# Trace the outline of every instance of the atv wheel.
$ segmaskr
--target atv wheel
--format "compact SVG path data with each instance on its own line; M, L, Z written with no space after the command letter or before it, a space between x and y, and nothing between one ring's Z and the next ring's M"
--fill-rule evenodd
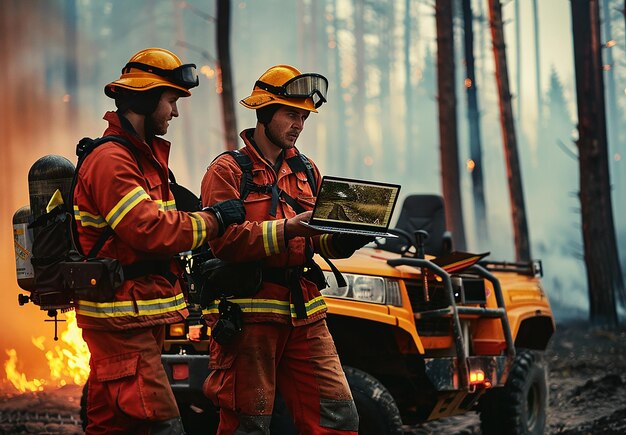
M344 366L344 371L354 399L359 416L359 435L398 434L402 433L401 427L402 423L399 411L393 398L387 389L375 378L363 371L350 367Z
M542 362L541 354L528 350L519 350L516 357L507 381L504 387L489 391L480 401L480 414L482 434L543 434L546 421L546 412L548 400L547 379L547 366Z

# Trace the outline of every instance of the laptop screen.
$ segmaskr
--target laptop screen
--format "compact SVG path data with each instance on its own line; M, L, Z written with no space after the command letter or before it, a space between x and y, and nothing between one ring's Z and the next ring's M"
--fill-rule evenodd
M398 195L400 187L399 185L335 177L325 176L322 181L321 188L317 198L311 221L315 224L340 227L364 228L378 230L387 230Z

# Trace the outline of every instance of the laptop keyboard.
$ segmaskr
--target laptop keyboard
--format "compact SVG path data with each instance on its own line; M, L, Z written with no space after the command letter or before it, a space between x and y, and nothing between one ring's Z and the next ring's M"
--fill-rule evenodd
M316 225L315 228L324 231L332 232L351 233L360 234L365 235L380 236L381 232L379 231L371 231L356 229L349 229L345 228L339 229L336 227L332 227Z

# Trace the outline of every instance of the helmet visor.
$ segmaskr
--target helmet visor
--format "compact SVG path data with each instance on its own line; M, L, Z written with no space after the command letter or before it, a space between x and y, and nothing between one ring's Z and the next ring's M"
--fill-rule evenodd
M172 70L166 70L153 66L138 62L128 62L122 71L122 74L130 72L131 67L163 77L175 84L188 89L198 86L199 80L195 64L184 64Z
M320 107L327 99L328 82L326 78L320 74L308 73L294 77L281 86L273 86L258 80L255 85L262 89L266 90L272 93L289 98L312 98L315 108Z

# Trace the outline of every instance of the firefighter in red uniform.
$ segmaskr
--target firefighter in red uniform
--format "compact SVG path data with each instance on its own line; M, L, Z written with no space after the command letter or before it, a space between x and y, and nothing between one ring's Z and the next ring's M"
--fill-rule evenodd
M220 434L251 434L268 433L276 391L281 393L300 434L356 434L358 430L358 414L331 336L326 323L326 306L317 285L308 278L307 272L314 252L333 258L346 257L372 239L355 236L321 234L299 223L310 218L321 178L317 167L307 159L301 158L295 144L308 116L326 101L327 80L319 74L303 74L291 65L277 65L265 72L255 84L252 94L240 102L245 107L256 110L258 121L255 128L244 130L240 135L246 145L239 152L249 157L252 181L257 186L245 195L246 221L228 228L224 235L211 241L209 245L218 258L231 262L261 262L263 282L257 293L250 297L216 300L204 310L206 321L214 330L210 348L210 374L204 385L204 392L220 409ZM202 181L201 197L206 204L240 197L246 176L233 154L222 154L210 165ZM241 308L243 326L230 343L218 336L219 323L229 302ZM311 177L307 177L304 161L310 163Z
M178 212L168 182L168 163L170 143L159 137L167 132L169 121L178 116L177 99L190 95L189 89L199 84L194 64L184 65L175 54L161 48L151 48L137 52L125 66L119 79L105 86L105 94L114 99L118 110L106 113L104 119L110 123L104 134L120 136L133 146L111 141L98 146L85 160L79 171L74 197L74 211L77 223L78 241L84 252L89 252L98 244L103 244L97 257L116 258L124 267L124 282L108 300L86 297L76 301L77 321L91 354L88 390L88 434L121 433L184 434L176 403L160 360L160 354L167 324L182 321L188 314L178 278L180 274L173 255L190 250L223 233L228 224L244 221L245 212L240 200L228 201L198 212Z

